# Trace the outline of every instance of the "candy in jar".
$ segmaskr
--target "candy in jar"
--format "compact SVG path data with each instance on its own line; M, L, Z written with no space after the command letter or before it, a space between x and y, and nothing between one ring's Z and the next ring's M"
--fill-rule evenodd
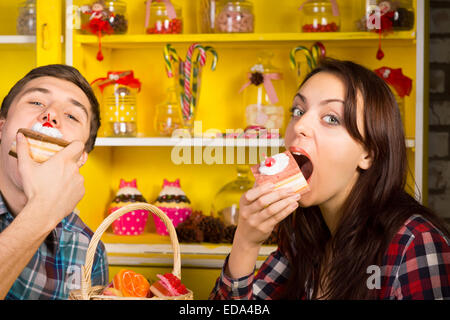
M140 90L141 86L139 79L135 78L132 71L120 71L116 72L110 71L107 77L95 80L92 84L97 84L103 94L103 101L102 108L103 118L107 125L107 135L115 137L132 137L137 135L137 94Z
M147 0L146 3L146 8L145 29L147 34L178 34L182 33L183 26L182 19L182 11L181 7L177 6L173 1L169 0Z
M144 210L134 210L123 215L112 223L112 229L115 235L138 235L143 233L148 219L148 211ZM131 203L138 202L147 202L137 187L136 179L129 182L121 179L118 191L108 210L108 214L109 214Z
M254 22L253 5L250 1L242 0L236 0L234 1L225 1L217 8L217 12L215 20L215 32L222 33L252 33L254 30Z
M248 82L241 88L241 92L244 91L245 116L246 122L246 127L254 129L268 129L270 133L281 132L284 126L284 108L280 102L283 98L282 73L273 66L270 61L273 55L272 53L265 51L258 57L258 63L253 66L247 76Z
M17 30L17 34L22 35L36 35L36 7L35 0L28 0L23 2L19 6L19 14L16 26Z
M302 32L334 32L339 31L340 27L340 21L339 8L336 0L324 0L318 1L310 0L305 2L300 6L301 14L301 28Z

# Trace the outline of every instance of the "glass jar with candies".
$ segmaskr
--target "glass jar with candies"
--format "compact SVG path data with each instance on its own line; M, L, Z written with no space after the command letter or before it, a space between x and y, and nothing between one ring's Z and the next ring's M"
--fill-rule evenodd
M145 28L147 34L181 34L183 30L182 14L182 10L180 6L177 5L172 1L153 0L155 1L146 1L146 13Z
M304 3L300 8L301 10L301 32L335 32L339 31L340 27L340 18L338 5L336 0L325 0L323 1L312 1Z
M16 25L17 33L19 35L36 35L36 7L35 0L28 0L23 2L19 6L19 14Z
M175 85L167 90L167 96L166 101L157 106L155 119L154 126L156 131L159 136L163 136L170 137L175 130L182 127L182 120L181 109L177 92Z
M215 20L215 32L220 33L250 33L254 32L254 21L253 6L252 2L244 0L237 0L235 1L224 1L220 2L216 15Z
M107 1L99 0L94 2L90 5L83 5L80 10L81 22L81 33L92 33L97 34L99 29L104 34L123 34L127 33L128 29L127 7L125 2L121 0L111 0Z

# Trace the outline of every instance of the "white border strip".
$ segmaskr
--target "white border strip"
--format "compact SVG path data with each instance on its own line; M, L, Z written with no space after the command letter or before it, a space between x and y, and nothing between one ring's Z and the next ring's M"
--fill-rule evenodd
M424 53L425 47L425 5L424 0L417 0L416 17L416 87L416 102L415 135L415 184L416 188L415 192L416 198L419 202L423 203L423 181L424 177L423 172L424 140L424 89L425 63L424 59L425 55Z
M73 0L66 0L66 4L65 11L66 12L65 19L65 41L66 39L65 46L65 64L72 66L73 66Z

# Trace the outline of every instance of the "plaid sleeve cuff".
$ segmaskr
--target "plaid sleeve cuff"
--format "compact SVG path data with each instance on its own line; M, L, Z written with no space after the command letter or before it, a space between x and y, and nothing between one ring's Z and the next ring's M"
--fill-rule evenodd
M252 293L252 286L254 279L255 268L249 275L242 277L236 279L232 278L225 273L228 264L229 254L225 260L223 269L221 273L220 280L228 289L229 293L229 299L251 299Z

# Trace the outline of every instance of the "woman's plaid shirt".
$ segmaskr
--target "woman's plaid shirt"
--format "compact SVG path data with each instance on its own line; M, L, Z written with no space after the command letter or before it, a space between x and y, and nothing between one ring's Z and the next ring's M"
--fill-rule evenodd
M41 245L12 286L6 297L8 299L34 300L39 299L67 299L70 291L80 288L81 272L81 267L84 263L88 246L93 233L73 211L58 224ZM93 285L106 285L108 281L108 269L106 253L103 243L99 242L95 255L91 280ZM7 208L0 194L0 233L10 225L14 218Z
M383 265L380 269L380 277L379 299L450 299L450 241L428 221L419 215L413 215L403 225L393 238L383 259ZM290 266L287 258L279 250L275 250L265 261L256 275L252 274L238 279L233 279L227 276L224 272L228 261L228 257L214 288L210 295L210 299L272 299L279 296L284 289L289 277ZM310 292L304 296L306 300L311 298ZM368 278L372 275L368 273Z

